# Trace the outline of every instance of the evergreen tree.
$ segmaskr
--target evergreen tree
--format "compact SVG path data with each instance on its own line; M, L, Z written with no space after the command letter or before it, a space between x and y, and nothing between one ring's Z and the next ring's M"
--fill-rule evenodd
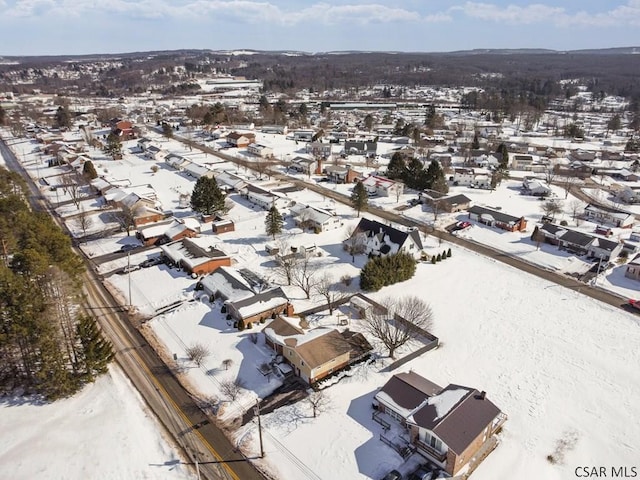
M282 216L274 204L266 214L265 223L266 231L267 235L271 235L274 240L276 235L282 232L283 222Z
M225 196L218 186L217 181L212 177L201 176L197 181L191 196L191 208L195 211L207 215L213 215L225 211Z
M406 177L406 157L404 153L396 152L391 158L387 168L387 177L391 179L402 180Z
M480 148L480 146L478 134L479 133L475 132L471 146L472 149L476 150Z
M71 125L71 114L67 105L62 105L58 107L58 108L54 116L55 125L59 128L69 128Z
M428 184L427 177L427 173L421 161L416 158L411 158L405 172L403 180L407 187L418 190L423 190L427 188Z
M361 181L358 181L354 187L351 196L351 203L353 207L357 212L357 216L359 217L362 210L365 210L368 204L368 195L365 187Z
M163 135L167 137L168 138L172 138L173 136L173 130L170 124L163 122L161 126Z
M437 191L441 193L448 193L448 185L445 177L444 172L437 160L432 160L427 169L426 174L426 178L427 188Z
M78 369L85 381L93 381L96 376L106 372L109 364L115 355L111 343L105 339L102 333L98 328L96 320L89 316L83 315L78 320L76 332L81 348L78 354Z
M501 154L501 157L499 167L500 170L504 171L508 170L509 160L509 155L508 150L505 144L501 143L497 148L495 152Z
M118 135L112 132L108 135L106 144L104 148L104 152L108 155L112 157L114 160L121 157L122 153L122 144Z
M447 258L450 258L452 256L452 252L450 247L447 251Z
M382 257L372 258L367 262L361 271L360 280L360 285L363 290L367 290L376 291L383 287L412 278L415 273L416 267L416 260L409 254L401 252Z
M94 165L92 161L89 160L84 163L83 170L83 175L89 179L91 180L97 178L98 176L97 172Z

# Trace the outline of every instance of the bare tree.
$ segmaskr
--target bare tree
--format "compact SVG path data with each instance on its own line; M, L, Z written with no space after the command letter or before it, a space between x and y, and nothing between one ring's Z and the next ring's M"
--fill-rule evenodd
M394 358L395 351L410 340L419 336L421 331L431 328L433 320L433 313L428 303L415 296L407 296L403 297L387 297L381 301L382 308L375 309L365 320L365 328L368 333L380 341L389 351L389 357Z
M135 225L135 220L138 215L138 209L134 208L133 209L126 206L124 206L119 210L112 213L112 217L126 232L129 237L131 230Z
M202 365L205 360L211 353L208 347L201 343L194 343L186 348L185 352L190 360L194 362L198 367L202 366Z
M93 220L90 216L88 212L83 208L81 208L80 211L75 218L75 222L78 227L82 230L84 236L86 236L86 232L93 224Z
M567 199L570 192L573 186L577 185L579 180L578 179L575 175L570 174L570 172L566 172L567 174L565 175L560 183L565 193L565 199Z
M330 315L332 314L337 302L349 296L349 292L345 291L342 284L334 282L333 276L326 271L318 280L314 288L315 292L326 300Z
M231 401L235 401L243 389L243 384L241 380L236 378L235 380L228 379L221 382L220 387L221 392Z
M546 184L551 185L556 175L556 169L552 165L548 166L544 172Z
M311 293L318 282L317 273L318 267L311 262L312 255L305 251L292 271L292 284L302 289L305 294L307 299L310 299Z
M330 404L330 399L326 393L322 390L318 391L314 391L305 399L312 409L313 417L314 419L321 413L325 411L329 408Z
M549 217L554 218L556 214L561 214L563 211L563 206L562 202L554 199L550 199L552 200L545 201L541 206L542 211Z
M226 359L224 360L223 360L222 364L225 369L225 370L229 370L228 369L233 363L232 359Z
M301 259L297 254L291 253L288 244L281 242L279 246L279 252L276 256L276 263L275 272L277 276L281 278L282 281L286 281L287 285L292 285L293 281L294 271L296 270L297 266Z
M572 199L574 200L570 201L568 206L571 212L573 220L578 224L579 221L580 211L583 210L584 206L583 202L577 199Z
M366 247L363 234L359 231L357 227L353 227L347 231L347 236L344 244L345 248L352 257L352 263L356 262L355 261L355 255L361 254L365 252Z
M62 180L61 185L65 193L69 195L76 208L80 210L80 203L82 199L86 196L81 184L80 183L80 178L78 175L69 173L62 176Z

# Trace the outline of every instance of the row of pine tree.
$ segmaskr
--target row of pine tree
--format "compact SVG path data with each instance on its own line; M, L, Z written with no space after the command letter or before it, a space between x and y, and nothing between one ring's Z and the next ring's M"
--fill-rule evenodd
M2 259L0 263L0 392L36 395L52 400L70 395L105 371L114 354L110 343L104 339L94 319L82 312L80 276L84 269L82 262L72 251L70 241L47 214L32 211L25 200L26 187L19 175L0 167L0 252Z

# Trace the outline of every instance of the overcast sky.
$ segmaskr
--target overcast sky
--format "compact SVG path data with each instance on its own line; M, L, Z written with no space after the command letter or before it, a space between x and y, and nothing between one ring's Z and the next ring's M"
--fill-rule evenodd
M302 0L0 0L0 55L73 54L110 53L188 48L215 49L297 50L311 52L350 50L401 51L449 51L482 48L546 48L560 50L630 46L640 46L640 0L560 0L553 3L532 3L526 0L496 0L484 2L448 0L398 0L391 2L376 0L317 1Z

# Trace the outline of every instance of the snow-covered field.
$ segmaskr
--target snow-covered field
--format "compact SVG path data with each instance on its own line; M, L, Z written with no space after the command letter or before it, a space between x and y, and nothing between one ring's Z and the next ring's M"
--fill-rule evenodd
M118 367L113 366L109 372L71 398L60 400L51 404L30 403L28 399L4 397L0 399L0 478L14 480L51 479L81 480L96 478L117 480L122 479L174 480L191 479L195 477L160 432L161 428L156 419L147 410L142 400Z
M441 385L455 383L487 391L487 396L510 417L503 430L501 446L474 472L474 478L490 480L498 478L539 479L570 478L576 465L628 465L640 456L640 424L628 420L640 415L640 406L634 400L640 393L640 376L636 373L640 360L640 323L637 317L454 246L452 257L436 265L420 264L413 280L378 291L375 298L416 293L429 302L435 313L434 333L443 341L441 347L402 367L399 372L411 369ZM396 453L377 439L382 427L371 420L371 402L375 392L392 374L379 372L389 361L383 358L374 365L357 369L355 374L325 390L331 398L331 409L313 420L310 408L304 402L264 416L266 463L278 472L278 478L380 478L392 467L407 471L418 461L415 457L406 465ZM266 346L249 342L250 333L235 331L219 312L219 306L194 302L153 320L150 324L170 352L178 353L178 364L204 397L216 398L222 407L221 416L226 418L252 406L255 398L280 385L278 379L264 379L256 368L270 357ZM200 369L187 360L183 349L196 341L208 346L212 353ZM556 443L566 437L578 437L574 448L566 452L564 464L551 465L545 458L556 450ZM219 387L221 381L238 377L246 389L236 402L227 402ZM237 441L254 453L258 452L257 428L252 422L238 432ZM233 361L227 371L221 364L227 358ZM349 328L358 329L358 321L353 319ZM327 324L335 324L335 318L326 318Z
M585 465L632 466L640 456L640 423L629 420L640 417L640 376L636 370L640 362L640 318L460 248L452 247L454 256L436 265L420 264L415 278L375 293L374 298L415 293L430 303L435 313L433 333L441 339L441 347L406 365L399 371L412 370L441 385L455 383L487 391L487 396L509 416L498 449L482 463L472 478L479 480L510 478L527 480L575 478L574 467ZM266 458L260 462L279 479L380 478L393 467L407 473L419 460L413 457L407 464L378 438L382 427L371 420L371 400L391 374L379 371L389 362L384 357L374 364L354 369L354 374L327 389L332 408L315 419L304 402L264 416ZM189 300L176 309L153 318L148 324L170 354L177 354L177 366L192 386L217 406L221 419L234 417L279 385L279 379L264 377L256 368L271 355L262 342L252 343L250 331L237 332L226 321L217 304ZM451 193L464 193L476 204L502 207L503 212L530 219L527 233L510 233L477 224L458 234L557 272L584 272L590 265L547 244L538 249L529 237L542 213L538 199L519 195L517 180L509 180L494 192L457 187ZM126 302L131 278L131 299L140 312L149 315L178 299L193 300L195 281L182 272L161 266L132 272L130 276L111 275L107 280ZM220 242L232 251L239 265L275 282L271 260L264 252L264 212L235 197L236 204L230 212L237 230L220 236ZM344 275L356 276L365 259L360 256L353 265L340 244L355 221L351 208L333 204L344 225L341 229L319 235L300 233L287 218L285 238L291 244L314 243L323 254L315 260L336 279ZM194 180L164 167L153 176L150 161L135 158L120 163L104 159L97 168L117 178L128 178L132 184L152 184L166 208L178 208L178 194L191 191ZM635 296L640 286L624 277L621 266L600 275L597 285L627 296ZM83 244L90 257L112 252L130 240L122 236ZM256 425L251 422L237 432L237 442L252 455L259 452ZM195 342L204 343L212 352L200 368L188 361L184 349ZM240 378L245 388L236 401L230 403L220 389L223 381ZM559 441L576 440L565 452L563 463L550 464L546 458L556 450ZM294 286L285 289L299 311L313 304ZM434 216L421 205L402 211L405 216L432 222ZM377 198L372 201L383 208L394 209L416 195L408 193L399 200ZM295 200L322 205L328 200L306 191ZM450 247L429 237L424 248L429 254ZM440 215L437 224L444 226L468 215ZM123 266L122 259L102 268L107 273ZM347 194L350 185L329 186ZM336 325L335 317L313 320ZM568 209L562 219L573 222ZM359 329L358 321L352 320L350 328ZM557 197L564 200L564 191L556 190Z

